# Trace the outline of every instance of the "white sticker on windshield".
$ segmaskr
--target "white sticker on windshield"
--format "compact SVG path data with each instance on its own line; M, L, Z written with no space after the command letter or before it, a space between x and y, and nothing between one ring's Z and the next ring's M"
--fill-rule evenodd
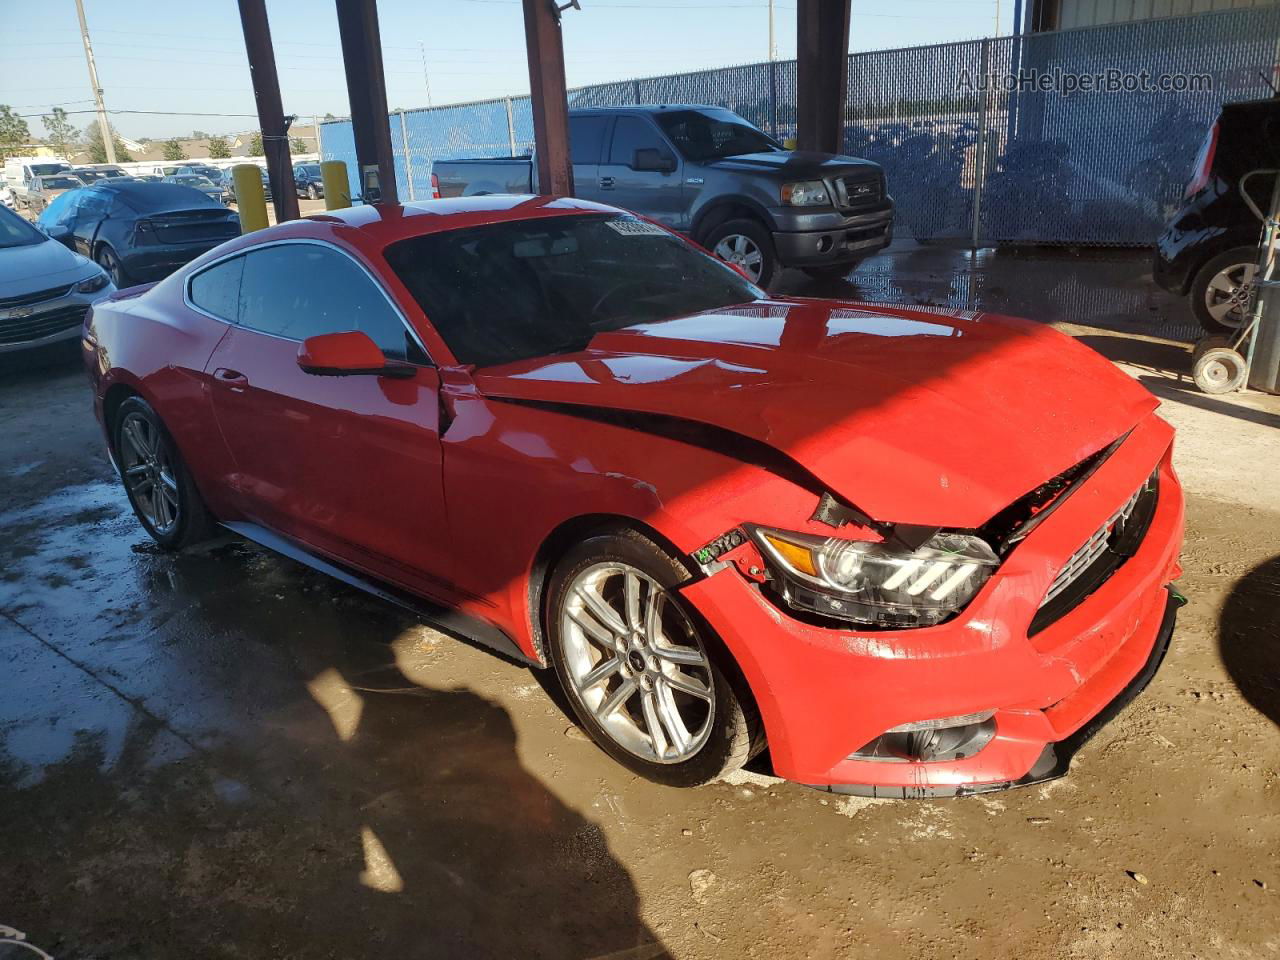
M645 221L633 219L613 219L606 222L608 226L620 234L630 236L666 236L666 231L656 225Z

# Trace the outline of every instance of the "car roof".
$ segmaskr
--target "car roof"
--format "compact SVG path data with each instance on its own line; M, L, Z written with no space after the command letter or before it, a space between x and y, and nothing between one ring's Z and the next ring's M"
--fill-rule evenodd
M262 242L287 239L339 239L361 248L380 250L397 241L418 236L497 223L579 214L602 213L620 214L626 212L607 205L574 198L495 194L491 195L411 202L395 205L363 205L316 214L269 227L230 241L220 249L227 251L232 247L247 248Z
M605 107L574 108L569 111L571 116L604 115L614 115L625 113L656 114L664 112L686 110L708 110L732 112L730 108L707 104L694 104L674 103L672 104L646 104Z

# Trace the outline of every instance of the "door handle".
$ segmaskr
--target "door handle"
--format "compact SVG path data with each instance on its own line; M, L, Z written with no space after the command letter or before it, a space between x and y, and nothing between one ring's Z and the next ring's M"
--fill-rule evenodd
M227 368L217 368L214 372L214 380L227 386L235 392L243 392L244 388L248 386L248 380L246 376L239 371Z
M615 179L610 176L600 177L599 183L600 189L612 189L615 184Z

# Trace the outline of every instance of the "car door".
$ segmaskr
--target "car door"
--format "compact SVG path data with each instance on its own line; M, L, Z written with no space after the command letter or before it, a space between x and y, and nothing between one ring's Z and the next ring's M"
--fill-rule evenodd
M111 196L100 191L90 189L76 192L77 199L70 214L68 223L73 247L77 252L89 258L93 258L93 246L100 226L112 201Z
M215 350L208 365L215 417L234 462L228 484L241 510L249 519L359 568L419 592L448 599L449 556L442 486L437 373L402 315L370 273L349 254L332 245L313 241L291 241L265 245L245 253L234 325ZM416 364L413 377L392 379L374 375L320 376L303 372L296 362L300 342L308 336L356 330L369 334L388 358Z
M645 215L676 230L688 230L683 212L681 162L675 151L648 118L638 115L624 114L616 118L608 153L599 169L600 200ZM636 153L642 150L655 151L673 164L673 170L636 170Z
M573 166L575 197L600 202L612 202L603 195L600 183L600 164L602 152L612 120L608 115L570 116L569 126L571 161Z

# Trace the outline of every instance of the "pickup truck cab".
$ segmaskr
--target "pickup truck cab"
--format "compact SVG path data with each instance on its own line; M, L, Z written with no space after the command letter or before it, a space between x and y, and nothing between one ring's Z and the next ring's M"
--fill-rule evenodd
M843 276L859 261L888 245L892 238L893 206L880 165L866 160L822 153L790 151L730 110L714 106L664 105L571 110L569 127L575 196L629 209L690 237L723 259L740 267L754 282L767 287L782 267L797 267L815 276ZM536 192L536 163L529 158L435 161L433 173L440 197Z

